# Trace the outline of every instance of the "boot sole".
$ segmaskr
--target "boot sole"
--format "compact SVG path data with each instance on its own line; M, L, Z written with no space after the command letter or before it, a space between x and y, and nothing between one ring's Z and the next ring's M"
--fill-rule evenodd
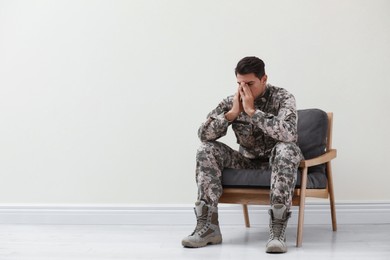
M189 241L182 241L182 245L185 247L190 248L197 248L204 247L208 245L213 245L222 243L222 236L216 236L209 238L208 241L201 242L197 243Z
M283 248L275 246L276 247L270 246L272 247L267 247L266 249L266 253L285 253L287 252L287 248Z

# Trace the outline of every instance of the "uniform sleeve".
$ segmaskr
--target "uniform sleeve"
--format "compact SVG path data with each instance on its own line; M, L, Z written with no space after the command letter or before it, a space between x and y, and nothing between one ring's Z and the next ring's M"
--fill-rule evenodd
M230 124L225 117L225 113L230 110L231 106L230 98L228 97L221 102L217 107L208 114L207 119L204 123L202 123L198 131L198 136L201 141L213 141L225 135L226 135L228 127Z
M269 114L257 109L251 119L251 123L259 127L264 133L277 140L285 142L293 142L297 141L297 115L296 104L294 96L288 93L286 93L281 96L280 107L277 115Z

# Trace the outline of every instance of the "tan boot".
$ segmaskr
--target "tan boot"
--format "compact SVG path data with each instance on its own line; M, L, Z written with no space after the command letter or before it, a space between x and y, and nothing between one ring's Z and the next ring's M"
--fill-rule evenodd
M197 224L195 229L192 234L186 237L182 241L182 245L185 247L189 247L194 248L203 247L209 244L217 244L222 243L222 237L219 226L218 217L218 212L217 207L215 207L208 205L203 201L196 201L194 210L197 220Z
M287 225L288 220L291 216L291 212L288 212L286 206L282 204L274 204L269 211L270 217L270 237L267 243L266 248L266 253L283 253L287 252L287 248L286 241L285 232Z

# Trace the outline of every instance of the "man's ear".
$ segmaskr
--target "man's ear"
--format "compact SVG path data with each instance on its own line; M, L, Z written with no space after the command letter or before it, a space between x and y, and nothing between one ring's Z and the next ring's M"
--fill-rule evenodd
M261 78L261 83L264 84L267 82L267 78L268 78L266 74Z

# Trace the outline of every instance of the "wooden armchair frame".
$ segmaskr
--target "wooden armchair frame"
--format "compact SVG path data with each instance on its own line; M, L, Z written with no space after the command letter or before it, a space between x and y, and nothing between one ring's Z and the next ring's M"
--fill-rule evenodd
M301 161L300 166L301 170L301 188L296 188L294 192L293 200L292 202L293 206L299 206L297 234L296 246L301 248L303 237L303 227L304 219L305 201L306 197L325 198L329 198L333 231L337 231L337 227L334 192L332 172L331 162L337 155L337 150L332 148L333 113L328 111L328 124L326 150L324 154L315 158ZM250 224L248 210L248 205L270 205L270 189L250 188L224 188L223 193L218 203L242 204L243 206L244 219L246 227L250 227ZM314 166L323 164L326 163L327 185L325 189L306 189L307 181L308 168Z

